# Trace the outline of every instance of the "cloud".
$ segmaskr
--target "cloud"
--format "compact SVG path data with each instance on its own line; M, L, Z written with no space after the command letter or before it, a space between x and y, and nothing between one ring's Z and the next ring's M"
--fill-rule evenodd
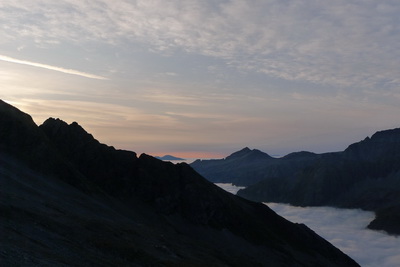
M156 103L171 104L175 105L192 106L204 106L204 103L201 98L195 95L182 95L174 93L168 92L164 92L160 90L151 90L150 93L143 93L141 96L142 99L146 101Z
M236 186L232 184L226 183L216 183L214 184L225 190L226 191L231 192L229 193L235 194L241 189L246 188L244 187Z
M354 259L363 267L373 267L377 266L388 267L398 266L400 258L400 237L390 236L382 232L374 231L366 229L367 224L374 218L374 213L359 210L343 209L338 209L326 207L294 207L289 205L273 203L265 203L271 208L280 215L293 222L303 223Z
M0 60L3 61L25 65L37 67L51 70L69 74L76 75L83 77L94 79L104 80L108 80L107 78L100 76L71 69L67 69L50 65L39 63L23 60L16 59L8 56L0 55Z
M295 223L304 223L311 229L358 262L362 267L393 267L398 266L400 258L400 237L391 236L382 232L369 230L365 227L374 219L374 213L355 209L341 209L326 207L295 207L290 205L275 203L264 203L281 216ZM231 193L236 194L241 187L234 186L231 184L218 183L216 185Z
M18 1L0 4L0 16L4 31L3 38L33 38L37 43L61 40L77 43L94 41L112 44L144 44L152 51L168 55L184 52L223 59L228 64L244 71L263 73L269 76L294 81L305 81L320 84L327 84L339 86L376 87L389 89L398 88L399 84L398 76L400 49L399 19L400 5L398 1L392 0L379 3L373 0L359 1L334 1L300 0L293 1L261 0L253 1L251 5L245 0L224 1L217 4L212 1L189 0L184 2L176 0L172 1L108 1L102 0L87 2L72 0L61 2L45 0L39 2L25 3Z
M73 79L66 75L59 75L37 68L23 69L1 61L5 71L13 74L1 76L2 94L8 99L80 100L84 102L104 102L134 107L142 114L149 114L148 120L163 126L159 128L132 121L130 127L118 130L140 132L149 140L148 147L159 145L169 135L177 151L177 138L198 147L204 146L207 140L222 153L228 153L245 146L253 146L273 154L283 154L298 150L321 152L343 150L349 143L363 139L365 135L385 128L396 127L400 80L398 76L400 65L399 2L394 0L377 2L372 0L359 1L279 0L254 0L251 5L244 0L212 1L208 0L166 1L157 0L113 1L100 0L30 1L0 1L0 43L2 54L21 59L36 58L36 62L51 62L40 58L51 56L54 62L75 62L76 66L89 66L96 63L95 69L113 69L106 77L113 77L110 83L101 80ZM145 143L126 132L123 137L125 144ZM119 142L117 134L111 134L115 138L106 140L113 144ZM91 69L86 67L74 67L85 71ZM68 66L63 63L50 63L61 66ZM21 78L13 77L18 72Z

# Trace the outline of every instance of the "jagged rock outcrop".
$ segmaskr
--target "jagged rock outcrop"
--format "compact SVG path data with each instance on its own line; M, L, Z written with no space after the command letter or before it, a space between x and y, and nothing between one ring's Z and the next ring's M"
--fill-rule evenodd
M294 224L280 217L264 205L242 199L226 192L204 179L186 164L174 164L161 161L144 154L139 157L133 152L118 150L100 143L76 123L68 124L58 119L48 119L40 128L35 125L30 117L0 100L0 205L2 241L0 245L0 261L6 265L97 266L121 265L126 266L206 265L229 266L358 266L355 262L303 225Z

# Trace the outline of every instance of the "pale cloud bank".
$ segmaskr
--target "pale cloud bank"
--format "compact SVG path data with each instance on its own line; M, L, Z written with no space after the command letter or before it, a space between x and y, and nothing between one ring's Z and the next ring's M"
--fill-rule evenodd
M245 187L236 186L230 183L216 183L214 184L228 192L233 193L231 194L236 194L240 189L244 189Z
M55 66L39 63L23 60L17 59L10 57L2 55L0 55L0 60L3 61L19 64L31 66L56 71L69 74L76 75L83 77L94 79L105 80L107 80L107 78L100 76L71 69L67 69Z
M400 259L400 238L388 235L385 233L366 229L367 224L374 218L374 213L359 210L343 209L338 209L326 207L294 207L289 205L273 203L265 203L272 209L280 215L293 222L303 223L351 257L364 267L395 267L399 265Z
M295 207L290 205L275 203L264 203L281 216L292 222L305 224L319 235L324 238L337 247L356 261L363 267L397 267L400 261L400 237L390 236L383 232L373 231L365 228L374 217L374 213L355 209L341 209L326 207ZM242 188L230 184L220 183L216 185L231 193L236 194L238 190Z
M376 87L392 89L398 87L400 83L398 76L400 49L400 4L395 0L379 2L373 0L357 1L340 0L336 1L298 0L294 1L260 0L250 2L243 0L234 0L221 2L192 0L184 1L140 1L84 1L70 0L61 2L45 0L38 2L15 1L0 4L0 21L3 26L2 42L17 38L32 38L38 43L55 43L62 41L81 43L93 41L114 44L126 44L126 49L137 43L145 44L152 51L167 55L178 53L191 53L223 59L227 64L245 71L257 72L282 79L343 86Z

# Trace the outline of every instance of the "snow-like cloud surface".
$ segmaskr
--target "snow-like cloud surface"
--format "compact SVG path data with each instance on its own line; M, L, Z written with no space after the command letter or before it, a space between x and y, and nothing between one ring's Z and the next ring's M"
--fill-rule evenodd
M43 0L39 1L20 1L4 2L0 4L1 42L5 43L16 38L33 38L37 43L54 44L62 42L105 42L113 44L130 44L138 42L144 44L157 53L169 54L180 51L224 59L228 64L246 71L253 71L284 79L347 86L392 88L399 86L400 52L400 3L394 0L382 1L365 0L361 1L350 1L344 0L334 1L300 0L281 1L275 0L258 0L250 2L243 0L220 1L222 2L192 0L184 1L141 0L133 1L80 1L76 0L58 1Z
M280 215L293 222L303 223L351 257L364 267L392 267L399 266L400 258L400 238L388 235L382 232L374 231L366 229L367 224L374 218L374 213L359 210L343 209L338 209L326 207L294 207L289 205L273 203L265 203L272 209Z
M400 238L389 235L383 232L369 230L366 227L375 217L374 213L355 209L341 209L326 207L297 207L289 205L276 203L264 203L269 207L275 211L276 213L292 222L305 224L319 235L328 241L348 255L364 267L397 267L400 261ZM231 193L236 194L241 187L234 186L231 184L223 184L221 183L216 185Z
M215 185L216 185L228 192L233 193L231 194L236 194L239 190L244 188L246 187L236 186L230 183L215 183Z

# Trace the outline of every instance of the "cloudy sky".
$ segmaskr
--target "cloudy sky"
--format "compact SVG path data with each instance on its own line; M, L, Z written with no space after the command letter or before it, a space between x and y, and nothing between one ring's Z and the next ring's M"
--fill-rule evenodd
M219 1L199 0L117 0L65 0L61 1L39 0L0 1L0 98L31 114L36 123L41 124L47 117L58 117L70 123L76 121L102 142L116 147L155 155L172 154L183 157L222 157L246 146L259 149L273 155L283 155L293 151L306 150L316 152L339 151L379 130L399 127L400 99L400 2L396 0L340 0L332 1L310 0L223 0Z

